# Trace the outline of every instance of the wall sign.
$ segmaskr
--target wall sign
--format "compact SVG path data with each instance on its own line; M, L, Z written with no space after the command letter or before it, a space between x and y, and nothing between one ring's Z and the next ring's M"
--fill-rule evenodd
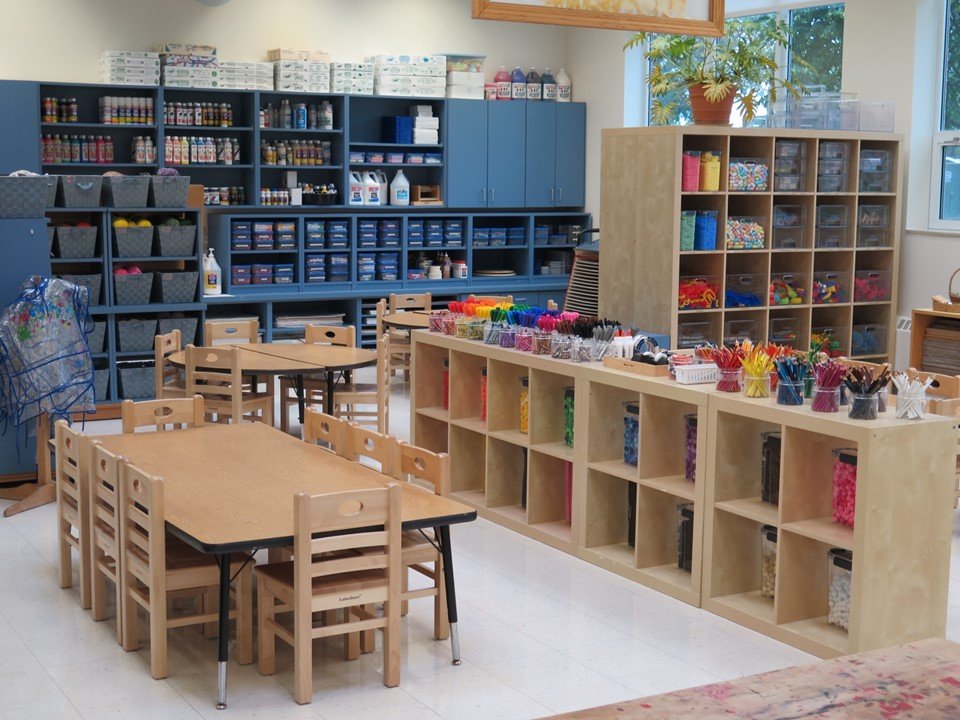
M714 36L722 36L724 16L724 0L515 0L511 2L501 2L489 0L473 0L471 17L483 19L663 33Z

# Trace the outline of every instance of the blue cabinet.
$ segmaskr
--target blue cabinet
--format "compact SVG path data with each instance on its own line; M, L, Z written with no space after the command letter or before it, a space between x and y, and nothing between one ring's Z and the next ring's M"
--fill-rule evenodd
M526 103L520 102L483 102L488 108L487 139L488 156L487 165L487 200L486 207L497 208L524 208L525 187L524 182L524 155L527 136L525 127Z
M0 116L0 175L6 175L15 170L24 169L39 173L41 156L39 143L40 133L39 115L40 111L39 86L36 82L16 81L4 81L0 87L1 105L4 109Z
M526 180L525 202L528 207L581 207L584 201L585 147L585 106L581 103L541 103L527 103L526 120L527 139L525 160Z

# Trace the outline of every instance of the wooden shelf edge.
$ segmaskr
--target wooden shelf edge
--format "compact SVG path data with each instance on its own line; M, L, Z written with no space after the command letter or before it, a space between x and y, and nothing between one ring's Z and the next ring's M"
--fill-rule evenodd
M777 506L764 503L759 497L717 502L715 508L759 523L777 526L779 523Z

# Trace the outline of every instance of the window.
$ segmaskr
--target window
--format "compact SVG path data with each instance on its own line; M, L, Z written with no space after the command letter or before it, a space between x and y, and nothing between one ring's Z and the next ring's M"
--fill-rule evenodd
M945 34L943 50L942 87L939 131L934 134L931 189L930 224L932 228L960 230L960 0L946 0Z
M840 88L842 63L844 3L833 3L777 13L768 13L728 18L726 25L745 29L749 26L771 23L778 19L788 22L792 31L792 44L789 57L777 57L781 70L789 79L801 82L809 87L819 86L830 92L837 92ZM663 103L676 102L678 107L676 124L684 125L690 123L692 119L686 92L680 92L673 96L663 96ZM739 110L735 105L731 119L734 125L742 124ZM644 84L648 119L651 100ZM765 108L759 108L758 117L765 115ZM783 51L777 48L771 48L771 53ZM649 64L644 70L649 71Z

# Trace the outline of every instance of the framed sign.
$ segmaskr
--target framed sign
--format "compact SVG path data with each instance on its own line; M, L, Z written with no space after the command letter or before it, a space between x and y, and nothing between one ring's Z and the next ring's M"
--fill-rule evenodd
M710 36L722 36L724 17L724 0L514 0L510 2L487 0L472 0L472 17L482 19L662 33Z

